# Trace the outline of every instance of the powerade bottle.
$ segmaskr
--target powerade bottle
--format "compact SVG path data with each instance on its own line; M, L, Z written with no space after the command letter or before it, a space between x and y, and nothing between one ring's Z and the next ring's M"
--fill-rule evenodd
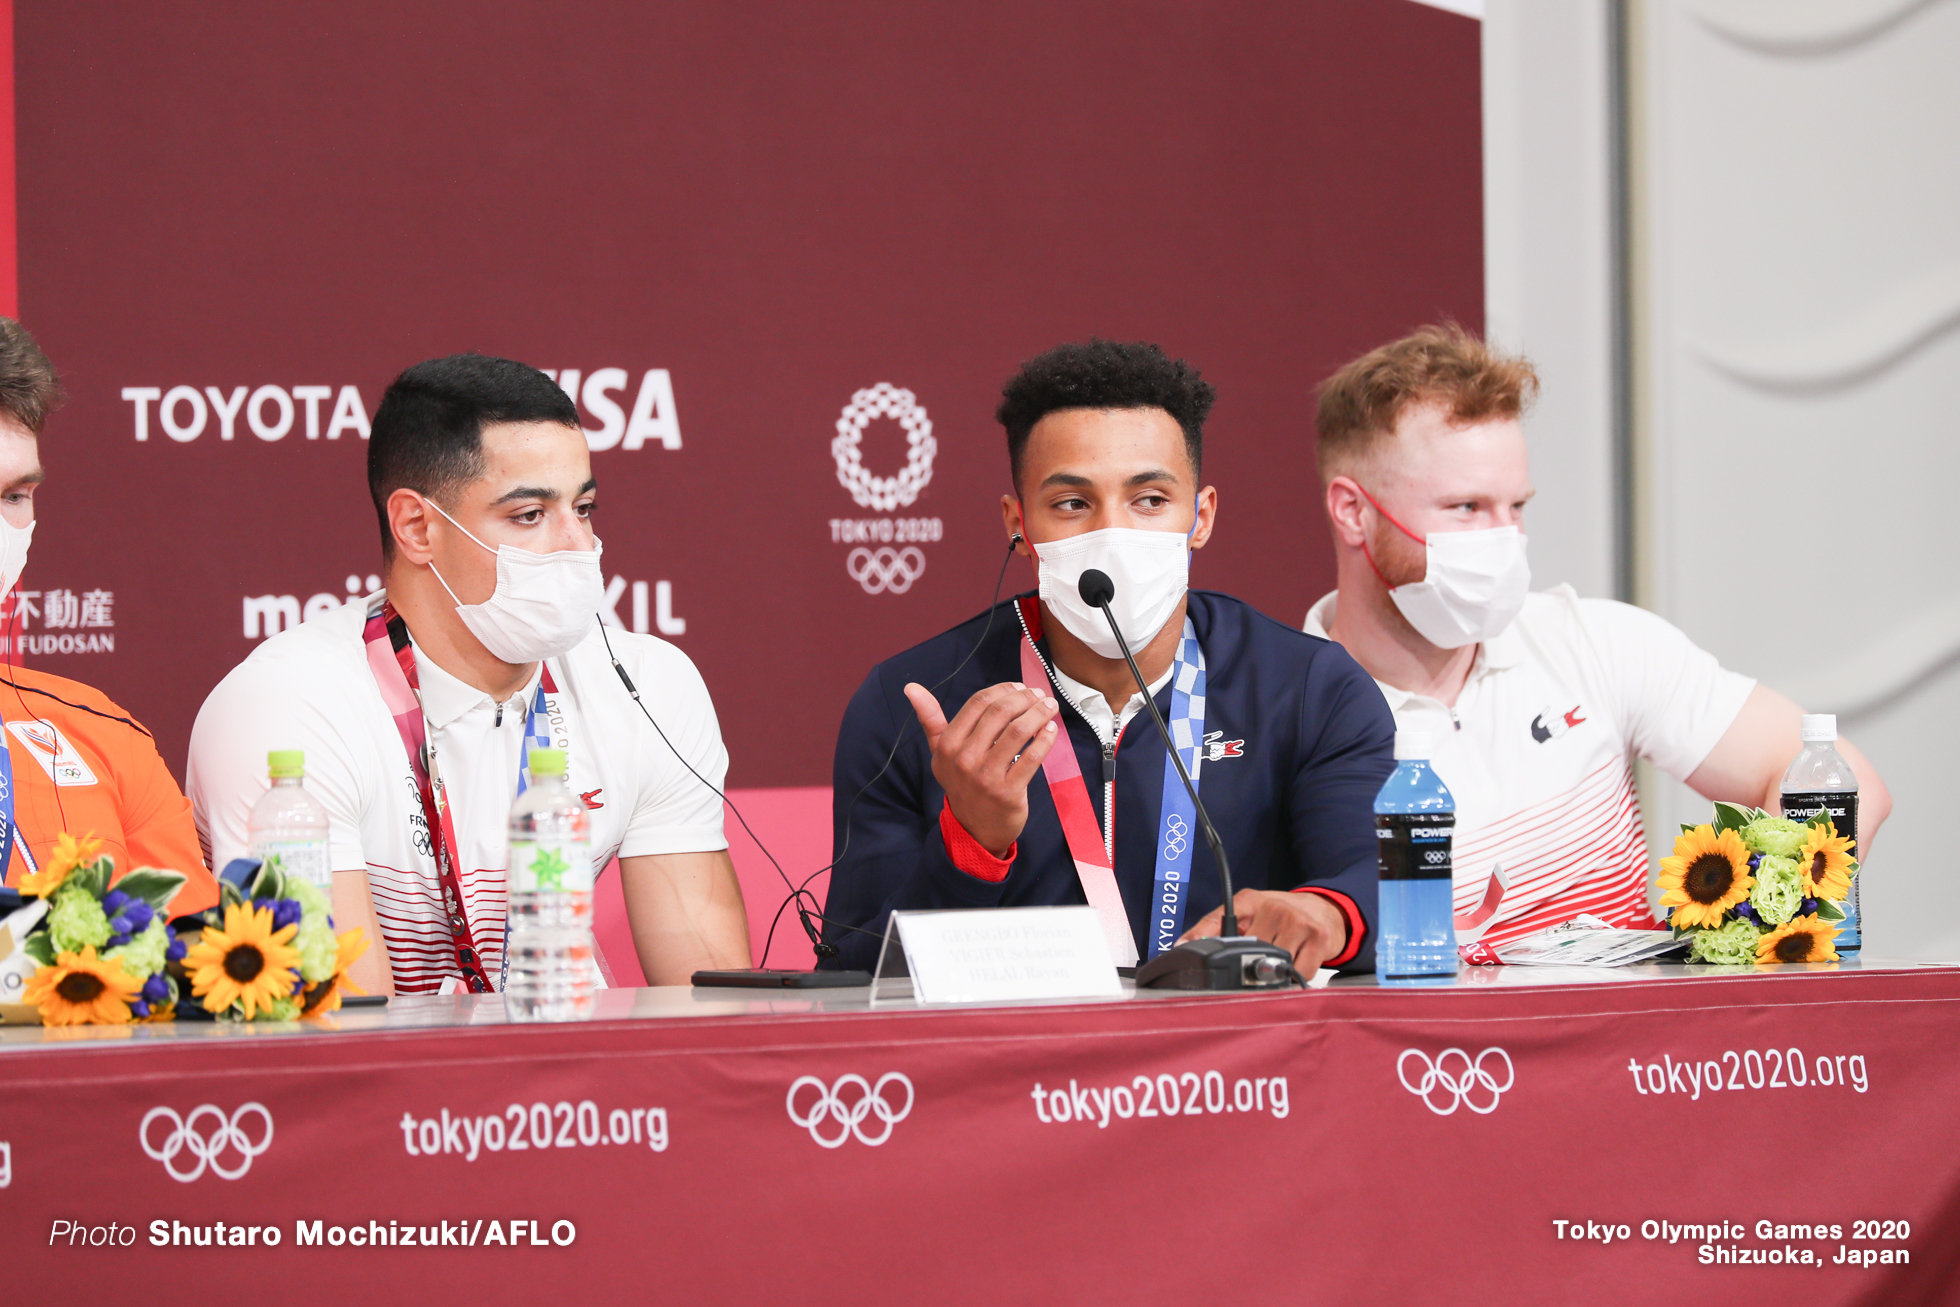
M298 877L331 894L331 871L328 840L329 821L326 809L303 789L304 755L301 750L275 750L268 754L270 786L255 804L248 818L248 840L251 856L276 865L284 875Z
M1858 803L1857 779L1850 766L1834 747L1837 736L1835 714L1805 714L1801 720L1802 749L1785 773L1781 783L1781 805L1784 817L1804 823L1826 809L1838 835L1852 840L1851 857L1857 859ZM1852 877L1851 889L1841 905L1846 915L1834 943L1838 953L1856 952L1861 949L1860 887L1863 871Z
M584 803L567 787L565 753L556 748L534 748L529 753L530 785L515 801L510 815L508 856L509 924L506 1011L514 1020L575 1020L590 1014L594 987L594 945L591 931L593 876L588 813Z
M1374 806L1380 879L1376 963L1378 975L1385 981L1430 982L1454 976L1458 963L1453 922L1452 844L1455 816L1453 796L1427 762L1433 743L1429 734L1397 730L1393 748L1397 766L1379 792Z

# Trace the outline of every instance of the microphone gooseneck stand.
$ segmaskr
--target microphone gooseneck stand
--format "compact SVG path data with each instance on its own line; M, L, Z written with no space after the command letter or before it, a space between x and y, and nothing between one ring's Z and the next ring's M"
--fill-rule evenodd
M1218 868L1223 893L1221 935L1180 943L1138 967L1136 978L1137 987L1194 990L1273 990L1303 983L1286 950L1239 933L1228 861L1219 837L1109 605L1115 594L1114 582L1100 569L1087 569L1078 580L1078 592L1085 603L1102 611L1170 758L1190 798ZM1068 747L1065 739L1056 747Z

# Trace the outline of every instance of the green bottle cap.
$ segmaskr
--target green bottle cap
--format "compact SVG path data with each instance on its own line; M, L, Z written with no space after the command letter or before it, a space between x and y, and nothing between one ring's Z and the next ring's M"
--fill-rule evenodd
M304 772L304 753L300 750L273 750L268 755L268 763L270 778L277 779L302 777Z
M566 773L566 762L565 751L557 748L535 748L530 751L530 772L535 777L557 776L562 778Z

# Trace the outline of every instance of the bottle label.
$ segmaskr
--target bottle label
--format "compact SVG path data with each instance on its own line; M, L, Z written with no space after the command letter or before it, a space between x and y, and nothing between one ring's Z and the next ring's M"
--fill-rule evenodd
M531 841L512 841L510 847L509 890L515 894L551 891L591 892L595 878L589 845L584 841L535 840Z
M326 891L331 888L331 869L327 842L323 841L273 841L252 845L251 855L271 865L283 875L305 881Z
M1828 811L1837 835L1852 839L1851 856L1857 859L1858 795L1855 791L1793 791L1780 795L1784 815L1791 820L1807 822L1820 811ZM1860 892L1863 876L1862 871L1853 878L1850 892L1841 905L1847 916L1839 928L1837 945L1840 949L1861 947Z
M1820 811L1828 811L1837 835L1853 840L1851 856L1857 858L1858 793L1854 791L1796 791L1782 793L1780 797L1784 816L1800 823L1807 822Z
M1454 813L1415 813L1411 814L1377 814L1375 818L1380 878L1386 880L1450 879L1453 875L1452 852Z

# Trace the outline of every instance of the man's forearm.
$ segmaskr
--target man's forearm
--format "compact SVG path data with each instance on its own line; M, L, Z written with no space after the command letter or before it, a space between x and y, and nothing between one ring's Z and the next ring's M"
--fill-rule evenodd
M695 970L744 968L751 965L747 917L739 882L727 850L707 852L640 856L620 859L621 884L629 923L642 970L649 985L685 985Z
M349 969L348 977L351 982L371 994L393 995L392 975L385 942L373 907L366 868L333 872L332 884L332 911L337 932L343 934L354 926L362 929L368 942L368 949Z

